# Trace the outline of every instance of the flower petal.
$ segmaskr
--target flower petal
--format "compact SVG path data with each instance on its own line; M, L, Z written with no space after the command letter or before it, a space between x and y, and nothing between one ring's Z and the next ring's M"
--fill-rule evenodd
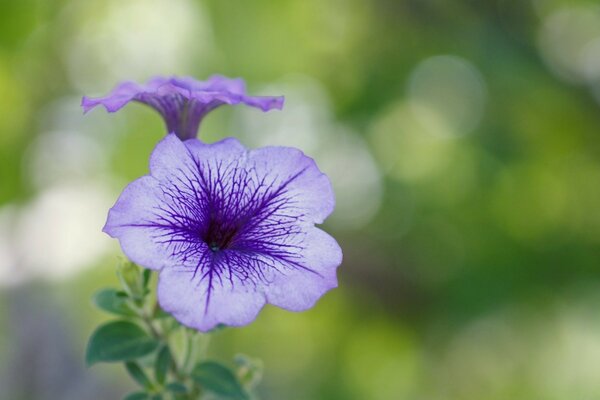
M279 307L292 311L301 311L311 308L320 297L330 289L337 287L336 269L342 263L342 254L341 249L335 240L325 232L317 228L310 228L303 240L302 258L298 263L308 269L296 268L286 269L281 273L274 275L274 280L264 287L267 302Z
M220 275L211 275L210 271L204 270L202 275L198 274L194 275L194 269L176 268L167 268L160 272L158 287L158 297L161 307L166 311L172 313L177 320L186 325L206 332L219 324L224 324L230 326L240 326L248 324L255 319L258 313L265 303L264 294L256 292L254 287L234 278L230 280Z
M233 94L246 94L246 85L243 79L239 78L233 78L233 79L225 77L226 76L216 74L212 76L208 79L204 85L200 85L199 89L203 90L218 91L225 91L229 92ZM189 80L193 80L193 78L185 78Z
M215 162L220 164L229 163L233 161L244 161L247 157L247 150L236 138L228 137L218 142L210 144L207 144L195 139L187 140L183 142L186 147L189 151L193 159L200 163L205 162L210 164Z
M306 217L313 223L322 223L333 210L335 205L335 198L331 184L327 176L320 171L313 159L307 156L300 150L288 147L269 146L250 151L249 162L253 163L258 176L270 175L275 177L274 186L280 186L284 185L289 197L293 197L295 202L299 204L305 211Z
M135 96L143 90L142 86L135 83L127 81L120 84L109 94L107 96L96 98L92 98L84 96L81 104L85 112L86 112L99 105L103 105L108 112L114 112L119 110L129 102L135 98Z
M157 144L150 157L150 174L157 179L167 183L172 181L174 176L184 177L194 173L198 168L187 146L174 134L168 134Z
M153 177L145 176L129 184L122 193L114 206L110 209L107 220L103 230L112 237L119 239L123 251L128 258L134 262L147 268L157 270L172 264L172 251L156 237L161 234L161 229L156 219L155 211L160 203L160 192L158 182Z

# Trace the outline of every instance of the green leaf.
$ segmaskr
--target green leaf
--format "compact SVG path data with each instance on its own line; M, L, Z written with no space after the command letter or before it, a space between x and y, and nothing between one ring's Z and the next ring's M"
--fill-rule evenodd
M150 397L147 393L138 391L139 392L134 392L127 395L122 399L124 400L145 400L150 399Z
M203 362L198 364L197 364L192 372L192 378L206 389L227 398L233 399L246 400L250 398L231 370L219 363L215 362Z
M132 378L143 387L148 389L152 388L152 383L149 379L145 373L137 363L129 361L125 363L125 367Z
M180 383L176 382L171 382L173 383L169 383L166 387L166 390L172 393L179 394L183 394L187 393L187 387L184 385Z
M155 350L158 346L159 342L152 338L141 328L136 324L126 321L114 321L102 325L94 331L88 343L86 354L86 364L90 366L98 362L110 362L132 360L148 354Z
M135 316L136 314L127 304L126 298L124 298L118 295L118 291L114 289L104 289L94 294L93 300L96 306L101 309L110 313L125 316Z
M168 346L163 346L159 352L156 360L155 371L155 376L158 383L164 384L169 367L171 366L173 361L171 355L170 350Z

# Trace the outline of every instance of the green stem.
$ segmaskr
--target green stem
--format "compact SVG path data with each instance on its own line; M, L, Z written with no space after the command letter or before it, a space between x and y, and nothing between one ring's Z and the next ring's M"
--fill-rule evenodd
M184 329L184 333L186 340L185 339L186 344L185 353L184 359L182 365L182 369L187 372L191 371L190 364L193 357L193 353L195 352L195 348L193 338L193 333L190 333L187 328L182 328Z
M144 308L138 308L138 314L144 323L148 328L154 338L155 338L164 344L164 346L168 347L172 355L173 359L170 368L173 375L177 381L184 384L186 380L185 372L180 368L174 355L173 349L169 346L168 339L167 335L162 334L157 330L152 321L152 317L148 314Z
M140 317L146 325L150 331L153 336L157 339L161 340L162 341L164 339L157 329L155 327L150 316L143 310L142 309L140 316Z
M185 385L190 388L189 397L190 400L198 400L202 394L202 387L191 378L191 372L199 357L205 358L207 349L210 339L209 335L198 336L199 334L184 327L182 327L185 338L185 346L183 360L179 364L181 357L177 357L169 343L168 338L173 329L157 329L154 323L153 312L149 313L143 304L134 304L134 308L138 316L147 328L153 337L169 348L173 359L170 368L171 373L175 381ZM155 304L153 310L159 306Z
M202 393L202 389L200 387L197 383L193 382L192 385L192 390L190 394L190 400L198 400L200 397Z

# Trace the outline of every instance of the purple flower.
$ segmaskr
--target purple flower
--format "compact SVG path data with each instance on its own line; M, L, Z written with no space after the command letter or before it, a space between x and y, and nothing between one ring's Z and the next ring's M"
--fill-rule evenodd
M224 104L232 105L242 103L265 111L282 108L284 100L282 96L274 97L246 96L245 82L241 79L231 79L218 75L213 75L206 81L198 81L190 77L154 77L143 85L132 82L122 82L108 96L97 98L82 97L82 106L85 112L101 104L109 112L115 112L131 101L136 101L149 105L158 111L164 119L169 133L174 133L183 140L196 137L201 120L207 113Z
M334 197L329 180L318 168L313 160L297 149L285 147L266 147L248 151L234 137L212 144L205 144L196 139L181 141L174 135L168 135L157 146L150 159L150 174L138 179L127 186L109 213L104 231L118 239L125 254L133 261L147 268L159 270L158 299L163 308L184 324L206 332L218 324L241 326L253 321L266 302L293 311L307 310L328 290L337 286L336 269L342 261L341 249L333 238L313 225L321 223L334 209Z

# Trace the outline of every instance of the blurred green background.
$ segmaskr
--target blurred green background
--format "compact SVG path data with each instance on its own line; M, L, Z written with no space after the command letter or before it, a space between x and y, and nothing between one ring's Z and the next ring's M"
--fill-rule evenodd
M333 181L339 205L324 227L338 239L346 255L339 271L340 287L324 296L314 309L298 314L267 307L250 327L222 331L212 340L211 356L225 361L239 352L263 358L267 369L259 391L263 400L382 399L463 400L600 399L600 5L594 1L556 0L491 1L395 0L206 0L0 0L0 399L116 399L134 387L121 366L101 365L85 370L82 356L88 335L106 316L92 307L90 297L98 288L116 284L115 269L119 246L100 232L108 209L127 182L146 173L149 153L164 133L160 116L142 105L130 105L114 116L97 109L83 117L79 104L82 95L104 95L121 79L143 80L155 74L193 75L201 80L213 73L245 77L252 94L286 95L285 110L266 113L240 107L222 108L208 116L200 130L207 142L236 134L248 147L277 144L298 146L314 158Z

